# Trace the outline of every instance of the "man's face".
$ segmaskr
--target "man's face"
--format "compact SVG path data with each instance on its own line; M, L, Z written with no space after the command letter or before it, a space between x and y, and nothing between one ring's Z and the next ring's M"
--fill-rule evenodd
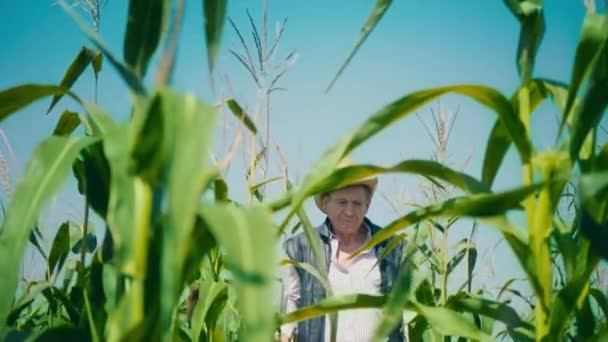
M369 205L368 192L363 186L352 186L332 192L322 198L322 205L331 222L333 227L337 233L355 233L361 226Z

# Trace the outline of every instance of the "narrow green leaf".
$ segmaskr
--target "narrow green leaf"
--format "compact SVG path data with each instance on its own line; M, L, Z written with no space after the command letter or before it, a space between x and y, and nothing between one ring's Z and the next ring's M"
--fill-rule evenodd
M489 136L484 158L482 173L482 182L488 186L492 185L504 158L512 142L511 135L500 118L496 122ZM519 108L519 100L518 93L525 88L529 92L530 98L530 114L532 114L535 110L546 98L550 97L559 110L563 112L566 102L568 91L567 85L554 81L543 79L534 79L525 84L511 97L512 108Z
M76 81L82 74L89 65L93 63L93 61L99 53L84 46L83 46L76 57L70 65L68 69L64 75L61 81L59 86L66 89L70 89ZM47 111L47 115L59 101L62 98L63 94L59 94L54 96L50 105ZM95 74L97 74L97 69L98 68L94 67Z
M83 32L100 51L105 55L109 62L116 70L130 88L132 90L137 94L145 94L146 92L145 88L139 76L131 67L124 64L115 57L106 45L102 41L98 34L91 29L80 17L71 6L66 4L63 0L59 0L57 3L63 8L66 13L70 16Z
M208 59L208 65L210 74L214 71L215 63L220 45L226 13L227 0L203 0L204 13L204 21L206 42Z
M161 277L161 332L170 333L175 305L184 284L182 285L186 250L175 254L190 240L197 215L198 205L200 196L206 184L210 181L208 169L207 151L212 140L212 133L215 126L216 113L211 107L201 102L193 94L182 94L166 89L160 95L160 99L163 121L163 147L166 157L164 161L167 186L167 203L168 207L167 218L163 225Z
M135 74L141 78L145 75L148 64L159 44L161 37L164 20L169 8L169 1L165 0L130 0L127 21L124 43L124 58L127 64L134 70Z
M505 324L510 329L522 328L534 337L534 326L530 323L521 319L516 310L507 304L479 297L466 295L458 297L458 294L455 298L451 299L447 306L452 309L459 311L468 312L490 317Z
M542 4L543 0L504 0L507 6L518 19L520 21L521 27L517 57L517 65L519 74L523 84L528 82L532 76L536 55L544 34L545 28L545 22Z
M602 311L604 315L604 317L608 317L608 300L606 296L602 290L597 288L593 288L589 290L589 294L595 299L598 305Z
M253 192L257 190L267 184L270 183L283 179L283 177L275 177L267 179L255 184L250 187L250 192Z
M234 115L238 119L249 129L252 134L257 134L257 130L256 126L254 122L234 99L230 99L226 101L229 108Z
M69 222L64 222L60 227L53 241L48 261L48 271L51 275L54 274L59 274L68 255L70 250L70 231ZM57 272L55 272L55 267L57 267Z
M34 226L43 205L52 195L60 189L70 171L72 164L81 150L85 147L95 142L96 138L82 138L50 137L43 141L34 151L26 169L21 182L17 185L9 206L0 235L0 272L3 276L3 286L4 290L0 295L0 318L3 322L8 315L18 280L19 268L27 240L31 230Z
M291 265L291 266L300 268L308 272L320 282L323 286L326 292L331 292L331 287L326 276L325 278L313 265L306 263L300 263L289 259L285 259L280 262L281 266Z
M332 87L364 42L380 21L392 3L392 0L376 0L376 4L372 11L369 15L364 25L361 29L358 37L356 42L354 46L349 53L346 59L342 64L338 70L338 71L331 81L325 92L327 93Z
M269 216L259 208L251 208L247 209L230 206L215 206L205 205L200 208L201 216L218 241L219 245L225 248L227 261L230 265L238 266L239 271L235 275L235 284L239 298L238 304L241 321L241 330L239 334L239 339L250 341L268 341L272 339L274 323L274 314L273 307L268 304L272 302L274 281L274 232Z
M414 306L419 313L424 316L431 326L442 334L447 335L459 336L481 341L493 341L492 337L479 329L469 320L457 312L443 307L433 307L415 303Z
M329 149L322 158L310 171L299 188L295 192L292 210L281 225L282 229L296 211L297 207L301 205L307 197L313 194L311 190L316 187L317 183L328 177L342 158L364 142L392 124L411 113L421 106L438 97L447 93L452 92L470 97L495 111L504 123L514 140L522 160L527 160L531 154L532 147L528 137L524 134L525 128L513 110L511 104L504 96L494 89L482 86L458 85L415 92L400 99L379 110L354 132L345 136Z
M204 282L199 285L199 296L192 318L192 341L195 342L199 341L204 336L209 336L210 334L212 320L208 321L207 316L213 304L218 298L226 301L228 288L226 283L222 282Z
M599 124L608 104L608 98L605 94L605 90L608 89L608 71L604 75L598 76L599 79L590 83L585 95L581 98L581 103L573 118L572 131L570 141L570 157L573 161L579 159L579 153L584 142L590 132ZM605 50L606 60L608 62L608 42Z
M46 281L30 284L25 290L24 294L18 299L16 301L11 312L8 316L7 323L9 326L13 326L21 314L22 311L28 308L41 293L48 288L52 287L52 283Z
M560 127L561 132L570 114L578 91L586 77L590 74L598 60L599 55L603 46L608 38L608 19L605 15L593 14L589 13L584 19L579 39L572 73L567 101Z
M396 280L391 291L388 295L387 301L384 307L383 312L382 319L378 325L374 333L374 339L380 341L386 339L395 328L403 317L403 311L406 304L415 298L415 291L417 287L417 282L414 274L415 268L412 257L407 255L400 267L399 274Z
M56 125L52 135L61 136L67 136L71 134L80 124L80 118L78 113L72 112L68 110L64 111Z
M367 243L356 251L355 254L372 247L385 240L402 229L428 218L440 216L458 216L481 217L489 217L503 214L507 211L518 207L521 201L538 189L539 185L534 185L505 192L493 194L482 193L461 197L453 198L441 203L436 204L413 211L402 217L397 219L390 223L383 229L372 237Z
M44 97L69 93L68 89L62 87L50 85L27 84L25 85L19 86L5 90L0 93L0 121L4 120L9 115Z
M285 324L307 320L314 318L320 317L343 310L366 308L379 308L383 306L387 300L386 296L382 296L358 294L333 297L330 297L314 305L296 310L285 315L281 319L281 324Z

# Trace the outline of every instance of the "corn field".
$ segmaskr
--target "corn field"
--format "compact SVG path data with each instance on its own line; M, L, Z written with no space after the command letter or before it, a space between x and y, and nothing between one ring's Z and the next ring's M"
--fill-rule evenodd
M90 28L73 6L59 0L57 4L76 22L93 47L83 46L58 85L24 84L0 91L0 121L15 114L35 101L50 98L49 112L66 96L79 103L82 113L66 111L60 116L53 134L38 144L6 205L0 232L0 339L8 341L70 339L92 341L273 341L283 325L358 308L380 308L385 314L375 333L378 342L385 339L403 316L407 316L407 338L411 341L511 340L518 341L608 341L608 302L606 285L594 278L603 260L608 260L608 143L602 141L600 124L608 104L608 17L590 7L581 27L569 84L534 76L535 59L545 31L543 0L504 0L504 7L520 25L519 47L514 54L520 82L514 94L505 94L487 85L461 84L409 92L371 114L355 129L338 138L296 184L287 176L254 182L252 176L268 157L271 137L260 137L261 152L254 151L247 173L250 201L241 204L230 197L230 185L223 176L226 163L212 163L206 152L213 147L220 107L232 113L253 141L259 136L257 122L235 99L222 99L219 105L206 103L190 93L176 90L171 84L184 5L183 0L129 0L122 57L109 49L99 35L99 6L91 8L98 18ZM417 175L427 179L442 193L429 204L401 213L355 254L395 236L408 241L398 279L389 294L332 296L312 306L284 314L277 303L276 276L280 265L274 247L294 228L305 232L315 253L316 265L296 265L323 279L321 244L302 206L311 196L333 190L370 176L394 173ZM448 93L472 99L496 117L483 150L481 180L445 164L445 159L407 159L393 165L361 164L337 168L340 162L377 135ZM521 312L500 298L512 282L505 284L498 296L471 290L472 272L478 254L472 238L481 227L501 232L534 295L529 312ZM83 225L61 224L48 252L40 248L37 223L43 209L71 176L87 202ZM92 101L71 90L73 83L90 67L97 78L103 66L114 68L128 87L131 98L129 122L120 122L97 101L97 83ZM214 71L227 16L225 0L202 0L208 69ZM541 150L531 142L531 117L543 102L550 101L559 109L559 131L554 148ZM474 219L470 237L460 242L455 255L436 255L430 246L461 218ZM329 84L329 90L391 6L392 0L377 0L350 53ZM517 152L522 186L497 192L493 183L511 146ZM38 248L46 263L44 278L19 286L20 268L29 244ZM467 262L468 284L456 291L447 290L448 276L463 260ZM280 73L259 84L268 123L270 94ZM104 234L101 242L90 232L88 216L94 213L102 219ZM264 185L279 180L285 184L282 195L270 200L264 196ZM514 223L508 213L523 212L526 226ZM259 79L250 60L239 60L253 78ZM421 271L420 257L428 261L432 277ZM560 208L566 201L573 214L565 218ZM290 65L297 55L289 53L286 64ZM245 52L231 51L239 59Z

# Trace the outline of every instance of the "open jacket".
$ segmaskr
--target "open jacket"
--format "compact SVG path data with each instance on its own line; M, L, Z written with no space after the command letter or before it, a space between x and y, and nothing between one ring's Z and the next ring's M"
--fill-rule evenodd
M400 242L398 246L390 251L388 255L379 262L381 280L380 289L383 294L389 293L398 274L402 258L404 243ZM298 304L299 308L307 307L325 299L326 295L323 286L314 276L302 269L296 268L300 281L300 300ZM288 257L297 262L315 265L314 255L311 247L304 233L300 233L286 240L284 248ZM320 317L298 323L296 341L315 342L320 342L324 341L325 317ZM317 228L324 250L326 269L329 269L332 252L330 243L331 235L329 218ZM390 342L404 341L402 321L392 333L389 338ZM380 257L392 239L388 239L374 247L376 256ZM371 231L372 238L381 228L365 218L365 222Z

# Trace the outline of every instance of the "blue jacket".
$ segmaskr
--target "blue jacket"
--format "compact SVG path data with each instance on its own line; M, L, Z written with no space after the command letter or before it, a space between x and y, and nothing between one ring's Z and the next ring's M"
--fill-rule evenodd
M402 258L403 250L405 244L402 242L384 258L379 263L381 279L381 291L384 295L389 293L398 274ZM312 275L300 268L296 268L300 281L301 296L297 307L302 308L315 304L325 298L325 291L321 283ZM300 233L286 240L284 247L288 257L297 262L315 265L314 256L312 249L304 233ZM325 317L320 317L298 323L296 341L315 342L320 342L324 341ZM331 254L329 219L326 219L322 225L316 228L320 236L324 251L326 269L329 269L330 258ZM404 341L402 321L389 337L390 342ZM375 235L381 228L365 217L365 222L371 230L371 236ZM375 246L376 255L380 256L389 243L390 239Z

